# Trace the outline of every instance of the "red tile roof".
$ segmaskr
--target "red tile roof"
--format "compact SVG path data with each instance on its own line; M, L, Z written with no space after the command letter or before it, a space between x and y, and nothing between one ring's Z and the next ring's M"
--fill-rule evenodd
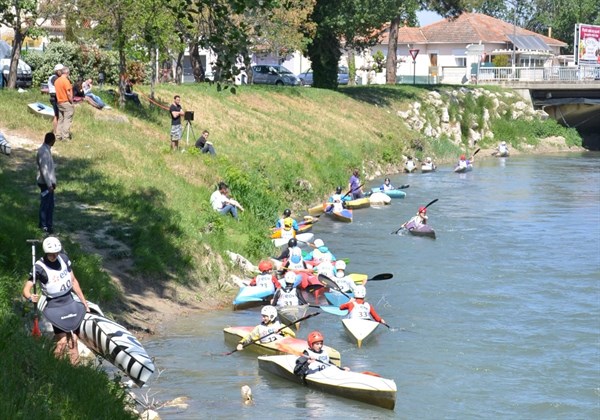
M444 19L432 24L419 28L400 27L398 33L398 44L415 44L454 43L475 44L480 42L485 43L511 43L507 35L534 35L539 37L549 46L567 47L567 43L518 27L514 28L511 24L484 14L465 12L455 19ZM384 29L380 38L382 44L388 45L389 39L389 26Z

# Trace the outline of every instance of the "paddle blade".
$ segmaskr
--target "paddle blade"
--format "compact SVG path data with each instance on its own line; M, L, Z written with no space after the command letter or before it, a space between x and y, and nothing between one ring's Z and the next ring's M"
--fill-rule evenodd
M402 186L395 188L398 189L405 189L410 187L410 185L408 184L403 184L405 185L400 185Z
M387 280L393 278L393 274L391 273L383 273L376 275L371 278L368 279L368 281L378 281Z
M423 207L427 208L431 205L437 202L440 199L435 199L433 200L425 206Z
M37 337L41 337L41 331L39 327L39 321L37 316L36 315L33 322L32 335L32 336Z

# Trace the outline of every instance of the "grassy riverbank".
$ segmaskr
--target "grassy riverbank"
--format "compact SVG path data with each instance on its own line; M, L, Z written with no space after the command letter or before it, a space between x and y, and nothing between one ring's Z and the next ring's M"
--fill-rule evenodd
M56 229L74 263L75 272L87 296L118 318L140 314L140 326L158 317L160 310L146 299L150 295L176 302L180 311L192 306L209 306L207 301L228 291L228 274L236 269L222 256L227 249L256 260L275 252L267 236L268 228L287 206L300 218L307 207L331 193L337 184L345 186L352 168L360 168L363 176L396 171L402 163L402 155L432 155L439 161L453 159L466 148L446 139L425 141L420 133L409 130L396 111L405 110L409 103L419 102L429 89L410 86L349 87L336 92L315 89L252 87L239 88L235 95L208 85L160 86L157 91L158 100L168 107L175 93L181 95L184 108L196 112L189 146L184 143L185 153L169 151L169 113L142 99L143 107L97 111L85 103L76 107L73 129L74 141L57 143L53 149L58 169L57 207L55 211ZM48 100L36 91L21 93L0 90L0 128L14 145L12 157L0 156L0 316L14 320L30 309L19 300L20 290L31 266L31 249L25 239L42 238L37 228L38 192L35 182L35 152L52 123L27 111L27 103ZM246 208L239 223L210 209L209 198L219 180L227 181L235 198ZM195 139L206 127L218 153L216 158L199 154L192 148ZM12 351L25 353L32 340L18 329L16 339L5 324L1 327L2 342L15 341ZM0 362L8 382L12 371L20 362ZM534 124L556 134L556 122L538 122ZM46 365L52 363L49 352L36 354ZM48 377L32 376L31 381L50 384ZM27 391L18 381L9 386ZM508 131L512 126L507 120L502 127ZM116 108L108 94L103 99Z

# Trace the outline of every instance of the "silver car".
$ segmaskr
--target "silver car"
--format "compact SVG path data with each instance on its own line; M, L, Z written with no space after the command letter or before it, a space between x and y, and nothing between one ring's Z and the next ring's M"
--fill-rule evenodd
M252 67L253 75L253 84L259 84L280 85L295 86L300 85L300 81L293 73L283 66L277 65L256 65Z

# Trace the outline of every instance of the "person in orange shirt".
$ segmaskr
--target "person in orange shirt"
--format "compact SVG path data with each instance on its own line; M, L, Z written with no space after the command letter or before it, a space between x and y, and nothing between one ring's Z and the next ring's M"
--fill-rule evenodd
M68 77L69 75L69 67L63 67L60 77L55 81L56 99L58 106L59 113L58 117L57 134L56 136L58 140L69 140L72 138L71 131L71 126L74 112L73 97L73 87Z

